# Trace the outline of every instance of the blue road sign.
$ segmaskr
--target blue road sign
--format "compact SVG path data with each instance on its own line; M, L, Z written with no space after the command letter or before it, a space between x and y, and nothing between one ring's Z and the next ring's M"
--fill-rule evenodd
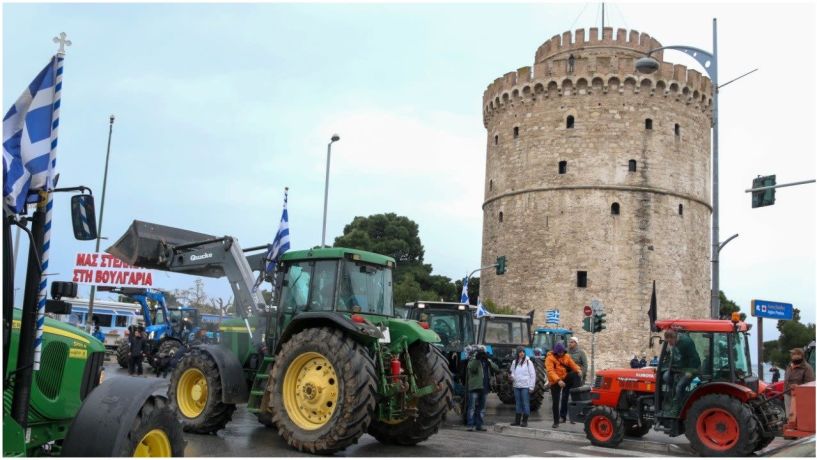
M767 318L779 320L789 320L793 319L793 305L788 303L760 300L753 300L751 302L751 314L756 317L763 318Z

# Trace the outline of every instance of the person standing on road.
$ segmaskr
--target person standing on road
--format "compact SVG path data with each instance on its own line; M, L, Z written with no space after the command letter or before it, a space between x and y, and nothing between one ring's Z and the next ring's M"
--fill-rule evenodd
M142 329L138 328L129 338L129 375L133 376L136 371L140 377L143 373L142 361L145 348L145 340Z
M552 351L547 354L545 363L552 396L553 428L558 428L559 424L566 421L569 392L569 390L577 385L577 381L581 372L581 368L575 363L567 353L563 344L560 342L555 344Z
M479 347L469 361L467 368L467 386L468 390L467 423L468 431L487 431L483 426L484 424L486 397L490 390L490 371L499 372L499 367L488 359L485 347Z
M814 370L804 359L804 350L801 348L794 348L790 350L791 362L785 371L784 384L784 389L787 393L784 394L784 402L787 416L791 419L791 393L787 392L793 387L807 383L815 380Z
M517 426L527 427L530 413L530 395L534 390L536 379L536 372L533 363L527 356L523 347L519 347L517 351L517 358L512 362L510 370L510 377L512 381L514 390L514 395L516 407L515 422L510 425Z
M581 380L580 385L585 385L586 377L588 366L588 361L585 352L579 348L578 341L578 337L572 336L568 342L568 353L573 361L581 368Z
M772 377L771 382L773 383L777 383L780 379L780 369L775 366L773 366L770 370Z

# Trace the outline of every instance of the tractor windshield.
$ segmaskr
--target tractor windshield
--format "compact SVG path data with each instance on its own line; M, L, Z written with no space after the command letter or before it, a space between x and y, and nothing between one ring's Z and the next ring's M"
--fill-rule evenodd
M502 319L492 319L486 323L484 342L490 344L510 344L515 345L524 344L528 344L529 336L528 326L527 322Z
M436 332L440 337L441 343L446 350L459 350L463 348L464 344L469 344L474 343L473 325L470 312L450 309L437 309L429 308L421 311L420 321L428 322L432 330Z
M394 316L392 296L392 271L386 267L345 260L341 263L341 273L339 279L339 286L337 298L337 310L392 316Z

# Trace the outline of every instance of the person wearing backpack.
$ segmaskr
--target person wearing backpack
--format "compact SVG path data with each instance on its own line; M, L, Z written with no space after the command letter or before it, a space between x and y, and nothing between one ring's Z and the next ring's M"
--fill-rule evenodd
M534 390L536 379L536 372L533 364L527 356L523 347L519 347L517 351L517 357L511 365L510 374L514 389L514 395L516 406L515 422L510 425L517 426L527 427L530 413L530 395Z

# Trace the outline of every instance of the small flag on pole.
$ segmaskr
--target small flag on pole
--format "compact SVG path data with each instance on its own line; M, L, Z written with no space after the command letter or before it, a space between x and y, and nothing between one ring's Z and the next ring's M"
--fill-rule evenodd
M546 313L546 324L554 324L558 325L560 322L560 312L557 308L553 310L547 310Z
M268 245L268 250L264 260L266 263L264 271L259 276L253 288L253 292L256 292L265 277L274 272L278 260L280 256L290 249L287 203L288 197L288 186L285 191L282 215L278 231L274 239L272 244Z
M463 287L461 296L460 303L463 303L467 305L469 304L468 287L468 278L464 276L463 281Z
M653 282L653 289L651 297L650 306L648 311L648 315L650 323L650 330L653 332L660 332L660 328L657 327L655 323L657 319L657 301L655 279Z
M481 301L481 300L478 299L478 303L476 313L475 311L476 318L480 318L486 316L490 314L485 308Z

